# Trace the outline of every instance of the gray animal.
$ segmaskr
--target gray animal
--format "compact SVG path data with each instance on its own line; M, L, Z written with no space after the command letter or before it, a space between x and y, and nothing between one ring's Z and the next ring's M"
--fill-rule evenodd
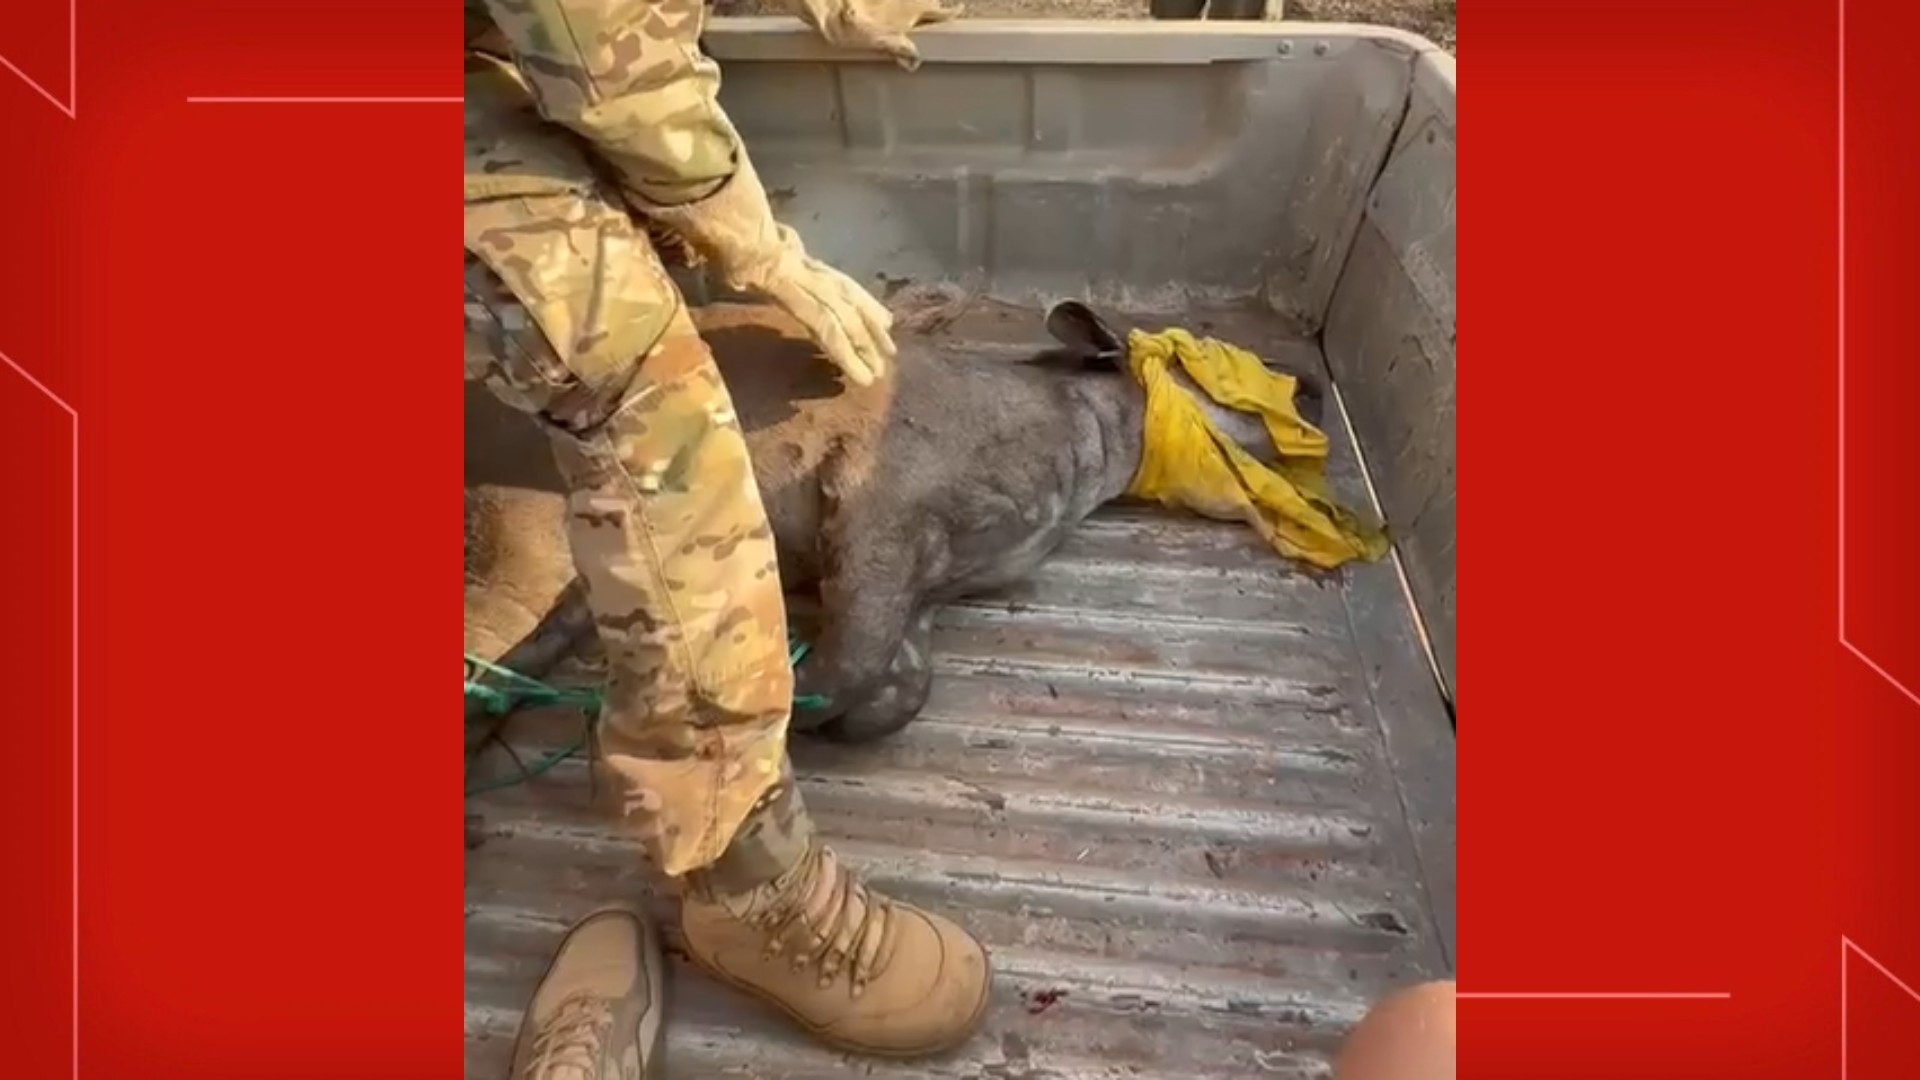
M1032 572L1076 524L1127 489L1141 456L1145 394L1124 369L1124 333L1074 301L1050 310L1045 325L1058 344L1015 362L943 356L927 339L903 335L891 376L866 389L845 386L796 324L775 308L720 303L696 309L696 320L734 397L797 620L818 600L810 652L796 671L796 694L817 696L820 707L796 709L791 727L856 742L883 737L912 721L931 689L929 635L940 604L1017 581ZM591 627L591 619L566 562L560 486L542 437L530 422L470 387L467 422L469 650L501 655L508 666L531 673L547 670ZM1217 428L1264 461L1274 452L1258 418L1210 407ZM1318 424L1322 391L1313 374L1299 372L1301 414Z

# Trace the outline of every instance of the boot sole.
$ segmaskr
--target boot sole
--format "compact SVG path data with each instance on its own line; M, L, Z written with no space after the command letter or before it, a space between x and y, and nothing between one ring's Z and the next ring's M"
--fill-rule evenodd
M990 1002L994 970L991 954L985 955L986 989L972 1015L954 1038L926 1047L910 1049L875 1047L838 1037L811 1023L776 997L709 965L689 949L688 956L695 966L717 981L776 1008L818 1041L833 1048L884 1059L905 1060L936 1056L954 1049L971 1039L979 1030Z

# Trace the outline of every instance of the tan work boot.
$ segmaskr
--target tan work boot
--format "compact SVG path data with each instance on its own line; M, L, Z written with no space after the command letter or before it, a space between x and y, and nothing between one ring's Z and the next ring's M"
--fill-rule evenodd
M568 932L532 997L515 1040L511 1080L653 1080L658 1076L664 1032L664 966L657 931L645 917L630 909L611 908L587 916Z
M989 961L980 943L952 922L875 894L815 839L795 865L774 880L742 893L726 894L706 882L688 890L681 914L689 955L715 977L777 1005L822 1041L859 1053L896 1057L928 1055L958 1045L973 1033L985 1012L990 982Z

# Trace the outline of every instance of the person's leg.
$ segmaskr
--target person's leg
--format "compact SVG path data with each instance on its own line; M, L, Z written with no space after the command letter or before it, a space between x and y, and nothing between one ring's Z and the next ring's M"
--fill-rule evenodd
M1456 1073L1455 984L1450 981L1425 983L1394 992L1378 1001L1351 1033L1335 1063L1333 1080L1452 1080Z
M546 429L569 491L569 540L608 659L608 683L597 743L629 820L664 873L687 882L684 919L692 957L724 979L767 998L821 1036L853 1048L911 1055L939 1048L967 1035L984 1007L988 982L984 950L954 924L872 894L819 843L787 769L784 742L792 696L784 610L773 543L727 389L645 236L565 135L542 125L511 68L472 57L467 82L466 294L467 372Z
M779 776L791 691L784 612L771 539L729 396L656 256L623 208L607 196L577 149L528 110L511 69L475 58L468 81L466 252L467 371L510 405L536 417L549 437L569 493L567 536L608 656L608 683L599 746L627 801L622 812L644 835L666 874L677 876L714 862L755 803Z

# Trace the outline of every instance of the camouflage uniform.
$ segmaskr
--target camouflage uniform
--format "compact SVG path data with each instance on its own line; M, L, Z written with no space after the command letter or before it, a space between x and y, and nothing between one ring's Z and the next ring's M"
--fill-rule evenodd
M894 353L888 313L861 285L808 254L798 236L773 220L764 189L714 98L719 76L698 50L699 0L485 0L514 62L470 45L467 82L466 267L468 374L545 424L571 492L568 533L609 658L610 684L599 740L626 806L663 869L690 877L681 899L681 934L689 959L725 982L774 1004L818 1038L846 1049L904 1057L945 1051L977 1031L990 999L991 966L983 945L953 921L874 892L815 836L792 785L783 748L792 688L773 542L728 393L650 244L622 201L700 250L727 285L758 290L804 325L825 357L858 386L883 376ZM660 1018L651 991L663 961L617 921L600 921L587 967L566 970L567 948L528 1013L524 1077L547 1080L631 1059ZM867 0L819 0L833 25L905 63L917 59L903 35L920 18L917 3L858 7Z
M669 206L699 201L726 183L744 157L733 129L717 105L718 71L697 49L704 8L698 0L487 0L469 3L465 119L466 372L546 428L570 491L568 533L608 657L609 679L599 745L631 818L656 862L672 876L706 868L750 886L794 865L812 834L786 767L785 740L792 685L773 542L727 389L629 203Z

